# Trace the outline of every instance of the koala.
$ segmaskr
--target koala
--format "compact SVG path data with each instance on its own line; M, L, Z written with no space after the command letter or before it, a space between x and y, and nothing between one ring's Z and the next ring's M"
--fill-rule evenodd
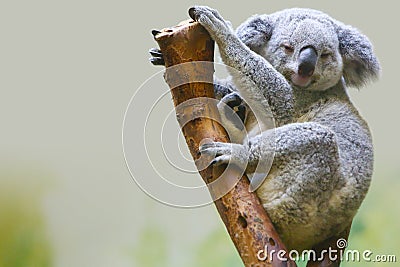
M369 40L358 30L342 23L319 11L299 8L288 9L267 15L255 15L249 18L234 31L230 23L224 20L216 10L203 6L195 6L189 10L189 15L206 29L218 46L222 60L228 66L235 70L227 80L215 82L215 92L220 101L219 108L224 126L233 134L232 143L211 142L201 145L199 149L201 153L214 155L213 163L217 165L231 162L244 170L251 177L260 161L270 158L273 150L272 163L256 192L287 248L299 251L312 248L348 229L369 188L373 169L373 149L370 131L367 124L353 105L347 93L347 87L360 87L380 76L380 66ZM275 128L268 128L265 121L258 121L254 113L272 112L275 123ZM157 50L151 50L153 64L162 64L162 54ZM231 119L233 114L238 117L241 123Z

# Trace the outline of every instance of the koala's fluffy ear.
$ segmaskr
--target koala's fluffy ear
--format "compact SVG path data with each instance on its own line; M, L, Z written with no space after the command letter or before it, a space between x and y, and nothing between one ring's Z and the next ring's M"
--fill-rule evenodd
M239 39L245 44L252 50L257 53L260 53L261 49L265 47L270 38L272 34L273 28L273 22L270 16L266 15L254 15L248 19L237 28L236 33Z
M353 27L337 22L337 31L339 43L339 47L343 60L343 76L348 86L359 87L378 77L380 72L380 65L373 51L372 45L366 36Z

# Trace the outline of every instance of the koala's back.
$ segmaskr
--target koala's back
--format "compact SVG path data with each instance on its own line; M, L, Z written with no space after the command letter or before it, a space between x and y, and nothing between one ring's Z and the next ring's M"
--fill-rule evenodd
M338 210L356 212L365 196L369 188L373 169L373 149L371 133L367 124L356 109L349 100L342 100L334 99L324 104L319 112L315 113L314 117L309 119L327 127L335 133L338 147L341 170L340 175L344 178L346 191L340 193L341 205L338 205Z
M330 129L334 133L338 148L339 162L326 162L325 166L327 170L324 174L313 172L321 167L318 155L305 155L301 158L287 158L275 161L263 185L258 189L257 193L285 243L291 249L303 250L307 249L344 230L350 223L366 194L371 181L373 162L373 152L371 136L367 125L350 101L343 88L334 90L344 90L338 94L334 92L309 93L314 94L316 101L311 98L309 105L302 103L304 109L298 113L299 117L295 121L300 123L315 122ZM312 179L312 183L307 182L308 178L316 175L320 176ZM330 187L326 188L322 185L327 181Z

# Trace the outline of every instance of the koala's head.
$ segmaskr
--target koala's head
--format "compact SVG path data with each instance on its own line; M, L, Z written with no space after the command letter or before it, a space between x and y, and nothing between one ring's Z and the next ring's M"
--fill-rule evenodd
M345 25L318 11L307 9L289 9L269 15L257 15L250 18L237 29L237 35L248 47L268 60L293 86L310 90L325 90L337 84L343 77L347 85L351 86L360 87L371 79L375 78L379 75L380 67L378 61L373 53L372 46L367 37L362 34L355 28Z

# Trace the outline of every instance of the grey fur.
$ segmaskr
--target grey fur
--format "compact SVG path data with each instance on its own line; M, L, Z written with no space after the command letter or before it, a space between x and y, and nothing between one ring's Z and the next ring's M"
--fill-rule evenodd
M256 15L244 22L235 32L216 10L196 5L193 11L194 16L208 31L218 45L224 63L240 72L232 72L232 83L215 88L224 103L224 95L236 90L246 101L253 111L262 112L271 109L277 128L268 130L261 125L261 131L252 131L254 116L247 115L245 123L248 134L236 130L236 145L217 143L200 147L201 152L217 155L213 162L220 164L230 161L244 168L250 174L261 159L271 157L271 151L276 151L272 167L257 193L281 236L289 249L308 249L339 233L349 226L369 188L373 166L373 149L369 128L352 104L346 91L346 85L358 87L379 76L380 68L368 39L356 29L335 20L322 12L308 9L288 9L269 15ZM314 73L309 79L298 75L299 55L304 47L312 47L318 55ZM230 121L224 121L226 128L236 128ZM222 119L226 119L221 108Z

